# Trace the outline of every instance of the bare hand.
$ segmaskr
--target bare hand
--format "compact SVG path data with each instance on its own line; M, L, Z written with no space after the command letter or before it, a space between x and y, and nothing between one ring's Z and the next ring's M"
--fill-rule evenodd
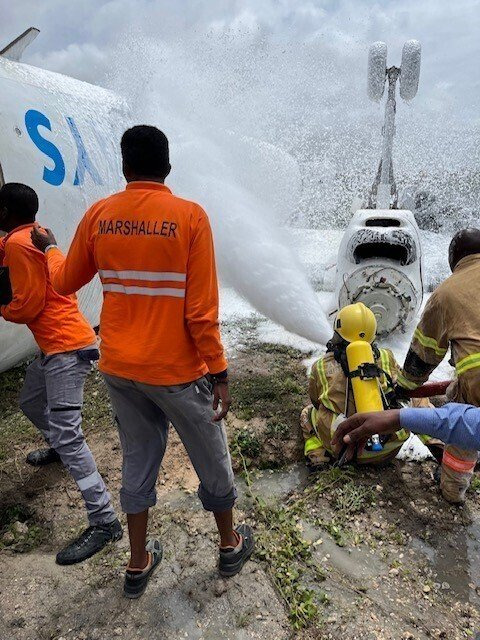
M56 240L54 235L50 229L40 230L38 223L35 223L33 228L31 232L31 239L34 246L40 251L45 252L46 247L53 244L56 244Z
M218 383L218 382L214 384L213 395L213 408L215 413L221 404L221 408L219 412L215 414L214 419L216 421L220 421L227 415L232 401L230 396L229 387L228 383Z
M332 439L332 445L337 453L341 450L344 444L348 445L346 456L346 461L351 460L356 450L361 451L369 437L376 434L388 434L397 431L400 427L400 410L388 410L362 414L356 414L341 423L338 427Z

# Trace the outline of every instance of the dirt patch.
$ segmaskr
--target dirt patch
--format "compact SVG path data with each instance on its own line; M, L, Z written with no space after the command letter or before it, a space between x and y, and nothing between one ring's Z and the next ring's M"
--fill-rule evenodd
M232 374L232 395L234 402L232 415L228 420L230 442L235 470L241 469L243 456L248 467L265 468L273 468L283 466L286 461L292 462L303 457L303 442L299 428L299 412L308 402L305 368L302 363L305 354L286 346L270 344L253 344L249 343L229 361Z
M0 378L0 392L5 399L0 410L0 557L0 639L19 640L111 640L117 638L223 640L275 639L388 640L440 638L455 640L472 637L479 628L480 516L478 501L480 479L475 478L466 506L459 508L445 504L433 479L433 463L394 463L382 469L330 470L309 477L302 463L284 467L303 456L297 416L307 400L303 354L289 348L255 344L250 336L231 359L233 410L226 424L239 477L239 517L254 524L259 547L253 561L233 580L219 580L216 568L216 537L211 515L204 513L196 496L197 478L173 429L157 487L159 504L152 512L150 530L165 543L165 559L142 600L128 603L121 596L122 577L128 549L126 538L79 566L63 568L54 564L54 553L86 525L83 506L75 485L60 465L35 470L23 462L28 451L43 444L16 407L16 394L23 375L22 367ZM121 473L120 447L101 376L95 371L88 377L84 415L86 435L117 507Z
M406 463L396 461L382 469L329 469L303 480L299 488L280 498L275 495L277 472L259 477L251 473L252 510L256 514L261 556L266 562L270 577L283 597L292 626L300 627L294 636L300 638L387 640L440 638L459 639L473 637L480 628L480 582L478 578L480 539L478 496L473 491L467 504L461 508L450 506L441 498L432 474L434 463Z

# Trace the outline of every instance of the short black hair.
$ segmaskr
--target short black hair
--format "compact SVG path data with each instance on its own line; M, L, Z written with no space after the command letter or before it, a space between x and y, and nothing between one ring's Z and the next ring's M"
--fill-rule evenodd
M459 231L453 237L449 246L449 262L452 272L459 261L469 255L480 253L480 229L474 228L467 228Z
M0 189L0 209L6 207L9 217L14 218L20 222L24 221L25 223L34 221L39 207L39 203L37 193L30 187L24 184L11 182L3 185Z
M171 169L169 159L169 144L166 135L156 127L147 125L137 125L127 130L123 135L121 141L121 149L124 166L130 171L139 176L150 177L157 177L163 179L168 175Z

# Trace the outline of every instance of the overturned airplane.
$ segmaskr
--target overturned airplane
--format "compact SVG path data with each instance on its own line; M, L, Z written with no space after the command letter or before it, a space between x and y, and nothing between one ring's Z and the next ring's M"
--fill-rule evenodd
M30 28L0 52L0 184L7 182L23 182L32 186L38 194L40 203L39 218L44 225L54 227L60 247L66 249L82 215L92 202L121 188L119 154L116 144L129 116L127 105L120 97L102 88L55 73L20 63L22 53L38 34L38 29ZM27 327L5 322L0 316L0 371L6 370L34 352L36 346ZM79 299L82 310L92 324L97 324L103 295L96 279L80 292Z
M393 172L392 148L395 129L396 91L397 81L400 86L400 97L409 101L416 95L419 79L421 50L419 41L411 40L404 44L401 67L387 67L387 46L379 41L370 47L368 69L368 96L378 102L383 96L386 82L388 90L383 131L382 154L377 174L369 196L368 206L357 211L354 215L342 238L337 258L335 297L338 308L361 301L373 311L377 319L379 335L386 335L398 329L403 330L414 318L420 309L423 297L422 256L418 226L412 212L398 207L398 194Z

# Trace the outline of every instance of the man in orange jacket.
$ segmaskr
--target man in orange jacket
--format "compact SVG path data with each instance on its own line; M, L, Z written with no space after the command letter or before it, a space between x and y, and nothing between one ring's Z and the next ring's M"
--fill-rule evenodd
M27 460L32 465L39 466L61 460L76 482L85 502L90 526L74 542L56 555L58 564L71 564L82 561L100 550L109 542L121 538L122 529L111 504L109 495L81 429L84 381L93 361L99 358L95 334L79 310L75 296L60 295L53 289L48 273L45 256L32 245L31 234L38 208L38 199L34 190L24 184L10 183L0 188L0 229L8 234L0 240L0 266L8 267L12 293L11 302L0 307L0 314L7 321L27 325L32 332L42 354L28 366L20 399L20 405L24 413L42 433L50 448L29 453Z
M168 424L172 423L182 440L200 480L198 494L206 510L213 512L220 536L219 569L222 576L236 575L252 552L254 544L251 529L246 525L233 527L233 509L236 493L224 426L221 421L230 405L226 359L220 337L218 319L218 290L213 243L208 217L199 204L176 197L163 182L170 171L168 140L156 127L138 126L125 132L121 144L126 190L96 203L87 211L79 226L65 260L50 232L33 231L32 237L36 246L45 251L50 275L55 288L61 294L68 295L80 289L98 273L103 286L104 298L100 324L101 348L100 369L104 375L113 405L123 451L122 508L127 513L131 553L125 576L124 595L135 599L144 593L149 578L163 555L159 540L146 541L148 509L156 503L155 485L167 442Z

